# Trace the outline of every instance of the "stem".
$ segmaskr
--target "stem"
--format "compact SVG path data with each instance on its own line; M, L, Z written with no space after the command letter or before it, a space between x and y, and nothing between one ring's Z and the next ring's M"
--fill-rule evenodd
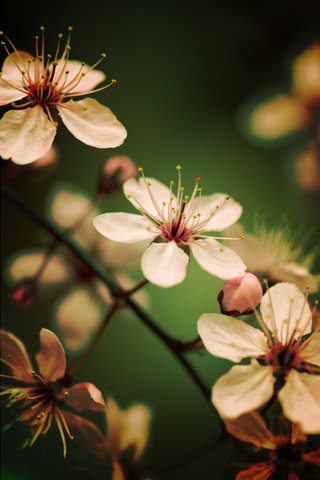
M160 329L140 307L136 302L129 297L126 297L126 293L122 290L117 281L93 258L72 238L67 235L60 227L45 219L29 205L15 192L8 185L2 184L1 189L2 193L44 228L66 245L102 280L107 284L114 299L125 300L125 302L136 314L145 325L154 332L161 341L166 344L173 354L180 362L187 371L199 388L214 411L216 411L211 401L211 392L206 386L196 372L183 355L181 351L181 343L177 340L173 339Z
M79 357L72 367L68 372L68 373L71 377L77 369L78 369L91 353L94 349L100 338L105 328L109 322L109 321L118 309L120 305L117 301L115 301L108 312L106 316L104 321L100 327L93 340L86 351Z
M125 292L127 296L131 295L143 287L150 282L146 279L145 279L138 284L132 289Z

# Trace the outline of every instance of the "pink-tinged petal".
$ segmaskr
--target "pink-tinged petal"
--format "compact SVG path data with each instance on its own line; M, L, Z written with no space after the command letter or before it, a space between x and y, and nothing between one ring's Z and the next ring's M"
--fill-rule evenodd
M275 467L271 464L264 463L260 463L253 466L246 470L244 470L237 475L236 480L267 480L275 470Z
M217 314L203 314L198 321L198 332L207 350L213 355L231 360L237 362L247 357L258 357L267 353L268 349L266 338L262 331L249 325L242 321L229 316Z
M24 346L22 342L14 335L8 332L1 330L0 333L1 337L0 341L1 349L1 357L10 368L11 368L13 376L30 383L34 383L35 381L33 376L31 373L33 369L31 362Z
M298 424L294 423L292 423L291 434L291 441L292 445L297 444L295 443L301 442L305 443L308 435L306 433L302 432Z
M120 146L126 138L127 134L126 130L123 125L119 122L110 109L102 105L94 99L88 98L77 102L71 100L58 108L59 113L65 125L74 136L85 144L98 148L114 148Z
M293 64L293 89L298 95L307 99L311 99L313 98L318 99L320 95L320 43L315 43L308 48L300 55L296 58Z
M53 381L63 377L65 373L66 363L66 359L64 350L62 345L60 341L56 335L49 330L42 328L40 332L40 343L41 347L40 352L36 355L36 359L39 366L39 371L46 382Z
M258 106L253 113L250 120L250 128L254 135L265 140L273 140L292 133L305 127L310 119L307 111L304 106L303 102L292 96L288 95L279 95L273 99Z
M11 158L14 163L21 164L28 164L38 159L47 153L53 142L56 132L56 127L50 122L40 106L37 106L23 110L13 110L6 113L3 117L0 123L0 155L5 159Z
M15 255L8 259L8 264L7 269L10 280L15 282L35 276L38 272L45 259L44 253L34 250L29 250ZM66 282L71 279L71 272L69 267L63 258L58 255L53 255L48 262L40 278L40 285L51 285Z
M320 376L306 373L300 373L292 369L287 377L285 386L280 390L278 396L283 408L284 415L293 422L298 423L301 430L305 433L316 434L320 433Z
M284 281L295 284L303 293L316 293L319 289L319 277L313 275L309 273L308 269L294 262L291 263L275 261L271 267L272 268L267 269L267 274L269 278L272 278L277 280Z
M33 72L33 61L29 66L28 61L31 60L32 62L33 57L29 54L25 52L21 51L15 51L6 58L3 64L2 72L6 79L10 78L11 82L17 85L21 88L24 84L23 83L23 76L21 70L27 71L31 69L31 76Z
M9 77L3 74L0 78L0 106L6 105L10 103L15 102L27 96L27 92L21 92L21 88L22 88L20 85L16 85L16 89L14 84ZM10 82L10 85L7 83L6 82Z
M97 427L91 422L79 416L63 411L63 415L66 421L71 434L74 438L74 442L78 443L81 447L90 451L97 456L103 460L108 454L105 443L105 438Z
M77 75L80 71L86 75L84 76L80 76L81 79L79 83L73 82L70 87L70 93L74 93L89 92L95 88L98 84L105 80L105 74L98 70L94 70L88 71L91 67L85 63L84 67L81 62L69 60L66 65L64 61L58 60L58 65L56 66L55 73L54 77L52 81L53 83L59 80L59 84L63 83L66 77L65 71L69 71L68 78L68 82L63 89L63 91L69 90L68 85ZM53 67L51 63L50 68L51 72ZM72 84L77 85L72 88Z
M145 277L152 283L164 288L168 288L183 282L186 276L189 259L188 255L180 248L177 245L174 241L172 241L165 243L152 243L143 255L141 265L142 271Z
M243 210L240 204L236 202L230 197L226 200L228 196L225 194L215 194L208 196L203 196L199 201L195 214L201 213L201 220L203 221L213 213L214 214L209 222L204 227L206 231L221 231L233 224L240 218Z
M148 239L152 240L156 235L148 230L150 230L150 223L144 216L120 212L115 213L108 213L97 216L93 220L93 225L99 233L111 240L122 243L133 243Z
M206 238L189 242L193 254L196 260L202 269L219 278L226 280L241 276L246 271L246 266L238 255L232 250L212 238Z
M99 412L104 412L106 409L106 405L99 389L95 387L92 383L82 383L74 386L67 390L68 394L64 398L65 403L79 411L82 411L87 409Z
M170 202L170 196L173 196L173 194L170 195L170 189L155 179L147 177L145 179L140 176L139 180L132 178L123 183L123 190L126 196L131 195L130 202L138 209L143 207L144 211L156 218L160 218L159 211L161 212L163 208L163 202L165 202L168 206ZM148 189L146 182L150 184ZM155 207L155 203L159 208ZM175 206L175 200L173 204ZM149 192L153 195L151 196Z
M288 480L300 480L298 476L293 472L291 472L290 471Z
M50 216L64 229L74 228L79 221L81 224L73 235L77 242L86 248L93 248L97 237L96 232L92 224L92 220L98 212L90 206L90 198L84 194L80 193L71 185L61 182L58 186L58 190L55 188L53 192L52 199L49 209ZM86 219L82 221L84 214Z
M94 332L99 325L103 317L103 312L99 303L95 297L91 289L86 286L81 286L78 284L61 300L56 308L56 321L62 341L66 349L73 352L84 349L90 341Z
M242 276L227 280L224 286L218 295L218 299L222 313L236 317L243 313L252 313L252 309L257 307L261 301L263 294L262 288L260 282L256 276L246 271Z
M300 351L299 352L300 357L307 362L316 365L320 367L320 332L316 333L314 333L308 340L306 343L306 347L304 348L303 349L304 345L302 342Z
M261 313L264 321L267 326L277 337L283 344L287 343L296 329L298 329L293 336L296 340L302 333L307 334L311 332L312 318L310 308L303 294L296 285L287 283L279 283L268 290L263 297L261 303Z
M245 413L247 413L260 407L270 399L273 393L273 387L275 380L273 376L273 370L271 366L261 366L257 361L253 360L249 366L235 366L226 374L221 377L216 383L213 388L212 397L212 401L218 410L221 417L228 419L233 419Z
M308 462L313 463L320 467L320 449L318 449L318 450L304 454L302 456L304 462Z
M234 419L223 419L229 432L234 436L243 441L253 443L256 447L274 450L277 445L274 436L267 428L265 422L257 411L255 410Z
M246 265L248 271L253 273L258 272L265 272L275 259L275 255L269 252L258 238L252 235L246 233L240 224L236 224L226 229L223 234L226 237L235 238L245 237L243 240L239 241L228 240L223 242L225 245L236 252L241 258Z

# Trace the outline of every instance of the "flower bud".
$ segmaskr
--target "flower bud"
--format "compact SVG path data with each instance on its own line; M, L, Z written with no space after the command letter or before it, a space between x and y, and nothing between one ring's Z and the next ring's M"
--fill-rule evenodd
M221 312L227 315L236 317L240 315L252 313L252 309L258 305L262 299L263 293L261 285L258 279L255 275L246 272L243 276L232 279L227 281L218 296L218 300L220 304Z
M36 299L36 284L34 280L29 279L22 282L15 286L12 290L11 295L14 302L18 307L27 308L33 305Z
M106 194L114 190L122 188L122 183L130 178L135 178L137 175L137 169L133 162L128 157L124 156L116 156L108 159L105 163L99 175L97 185L97 194Z

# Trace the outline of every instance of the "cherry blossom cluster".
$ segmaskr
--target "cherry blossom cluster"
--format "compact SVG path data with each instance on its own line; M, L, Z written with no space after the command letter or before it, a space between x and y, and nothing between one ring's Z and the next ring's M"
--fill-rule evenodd
M74 374L93 352L102 335L107 334L109 321L121 311L146 323L184 366L215 409L212 414L219 415L225 434L251 444L260 455L255 464L236 473L236 480L267 479L274 473L287 472L289 480L302 480L306 463L319 474L320 450L309 440L320 433L320 324L316 301L311 302L309 296L318 292L320 276L312 272L313 254L303 254L303 245L293 242L283 227L268 228L264 225L247 234L239 221L243 207L227 193L203 193L199 175L194 178L194 188L186 195L180 165L176 165L176 176L167 186L148 176L127 157L115 156L108 159L101 168L92 198L78 186L65 182L58 183L49 191L43 215L37 214L37 220L55 236L40 248L18 252L6 260L4 271L13 302L21 308L32 308L42 296L52 301L52 328L58 335L45 326L40 330L40 349L34 366L22 341L13 333L1 329L1 359L5 369L1 395L13 417L5 430L18 421L24 424L28 433L22 447L32 446L39 437L57 428L61 438L63 457L72 448L84 449L100 461L108 462L113 480L125 480L133 470L136 478L151 478L153 468L139 463L148 444L152 409L140 401L122 411L111 395L105 395L91 382L74 383ZM4 161L5 181L18 177L32 181L34 174L52 167L59 155L54 144L59 117L74 136L89 146L103 149L119 147L127 136L126 130L109 109L90 97L76 102L75 97L92 94L115 83L96 88L106 76L95 68L105 57L104 53L93 67L70 59L71 26L64 48L59 34L55 56L45 55L44 30L41 26L41 38L36 36L35 55L18 50L2 31L2 45L7 54L0 77L1 105L13 105L0 122L0 153ZM203 313L194 323L199 335L194 341L184 343L167 335L151 318L148 311L152 298L142 288L149 283L166 290L185 281L189 263L194 260L205 272L226 282L217 297L219 313ZM320 97L320 47L315 43L295 61L292 92L261 105L252 113L251 127L255 135L273 139L311 125ZM192 367L187 353L206 349L211 355L238 363L212 385L212 393ZM121 192L138 213L112 212L102 213L101 200L108 201L110 192ZM85 416L88 409L103 415L106 426L105 432ZM130 276L130 268L140 264L143 279L137 285ZM74 363L67 368L66 353ZM274 427L281 423L282 434Z

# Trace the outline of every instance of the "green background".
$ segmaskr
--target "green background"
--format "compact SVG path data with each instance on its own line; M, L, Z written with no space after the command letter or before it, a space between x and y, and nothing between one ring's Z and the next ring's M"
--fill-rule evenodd
M128 137L120 148L107 151L92 148L75 139L60 122L55 144L60 152L61 163L52 176L37 185L19 179L10 182L38 211L42 211L48 189L57 180L64 179L82 187L90 194L94 194L97 173L104 160L113 155L127 155L150 176L166 184L176 179L176 165L181 164L185 193L192 192L195 176L201 176L203 194L222 192L232 196L243 205L244 211L241 221L250 232L257 207L263 207L268 221L278 223L284 213L290 214L297 225L304 221L319 225L319 192L303 192L298 189L292 171L292 162L296 151L304 145L305 137L300 135L273 148L254 141L241 133L244 128L241 112L250 99L269 90L288 91L290 86L290 66L294 57L320 36L320 9L318 1L216 1L209 2L155 1L71 2L58 0L53 2L4 2L2 9L2 28L18 49L34 52L34 36L39 34L39 26L44 25L47 51L54 55L58 32L66 38L68 25L73 25L71 58L93 65L104 51L106 58L99 66L107 75L107 80L117 79L116 85L96 94L94 98L110 108L127 129ZM105 395L110 392L123 408L135 402L143 402L152 409L153 417L150 439L145 459L159 464L183 455L216 438L219 432L218 422L205 398L165 347L137 319L118 314L112 321L96 350L75 376L75 382L92 381ZM32 449L18 450L27 433L22 425L16 425L3 434L3 479L109 478L109 468L70 449L67 460L62 460L60 440L53 434L46 445L41 437ZM203 312L219 312L217 296L224 282L204 273L192 259L186 280L170 290L149 285L145 288L151 297L150 316L170 335L188 342L196 337L196 321ZM39 348L38 333L42 327L51 328L53 298L39 299L31 309L19 310L10 302L8 286L4 286L2 297L2 324L24 341L30 354L34 355ZM38 247L45 244L44 232L5 198L2 203L2 260L18 250ZM232 456L230 446L223 444L217 450L209 452L174 471L151 477L163 480L222 479ZM230 368L231 363L204 353L190 355L190 360L210 388L219 376ZM103 204L105 211L133 211L120 191ZM137 269L133 274L138 282L143 277ZM103 418L98 416L94 419L104 428ZM313 236L308 247L317 242Z

